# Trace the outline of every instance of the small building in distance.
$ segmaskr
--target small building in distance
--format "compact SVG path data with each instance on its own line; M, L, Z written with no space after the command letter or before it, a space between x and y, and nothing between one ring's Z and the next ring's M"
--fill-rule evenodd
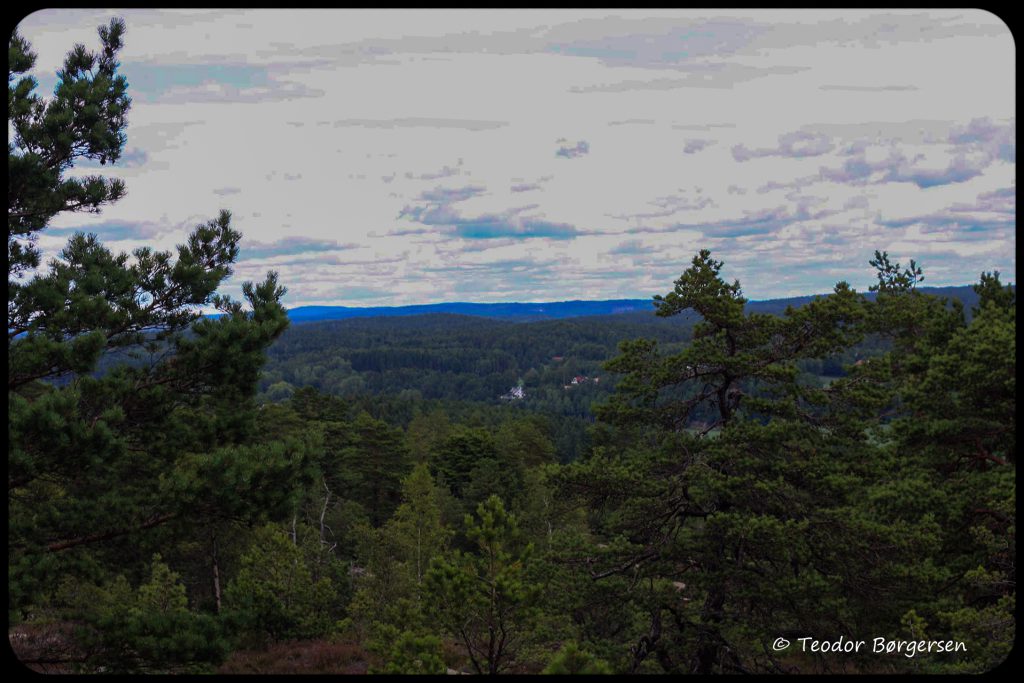
M500 396L499 399L508 401L519 400L525 398L525 392L523 386L522 380L520 379L516 387L511 388L509 392Z

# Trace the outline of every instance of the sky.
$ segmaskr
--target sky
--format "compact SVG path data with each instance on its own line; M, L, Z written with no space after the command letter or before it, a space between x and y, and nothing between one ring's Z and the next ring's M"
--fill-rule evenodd
M133 99L123 159L101 171L125 179L128 195L98 215L61 215L38 239L46 255L56 254L74 230L94 232L116 252L147 245L169 250L225 207L243 235L239 259L222 292L238 297L241 284L276 269L288 290L285 305L379 306L458 301L487 302L638 298L667 293L698 250L706 247L751 300L828 292L842 279L863 292L875 280L869 261L876 249L923 266L926 286L969 284L983 271L1000 270L1004 283L1015 281L1015 44L1002 20L982 10L931 11L687 10L47 10L29 14L18 26L40 57L33 73L44 96L52 93L63 56L75 42L97 49L96 27L119 15L128 23L120 64ZM96 174L98 167L78 166L71 174Z

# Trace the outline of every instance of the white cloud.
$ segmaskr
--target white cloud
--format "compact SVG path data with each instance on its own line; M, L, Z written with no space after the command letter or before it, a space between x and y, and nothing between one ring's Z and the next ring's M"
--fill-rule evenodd
M479 300L590 298L663 294L699 247L711 247L754 298L828 290L839 273L863 288L871 281L867 261L876 247L910 253L924 262L929 284L960 284L994 267L1013 279L1014 199L1005 192L1015 187L1015 57L1012 35L993 15L978 11L620 11L124 10L128 31L121 60L135 100L130 116L129 146L144 162L102 171L127 179L129 196L99 216L60 217L55 227L122 224L159 226L148 239L160 248L173 248L192 226L229 207L253 252L280 247L239 264L228 290L274 266L289 289L288 303L390 304L421 303L454 297ZM48 9L28 16L19 28L39 52L38 74L45 92L66 50L75 42L96 46L95 30L112 12ZM113 230L107 239L119 249L143 242ZM63 239L45 233L39 245L54 254Z

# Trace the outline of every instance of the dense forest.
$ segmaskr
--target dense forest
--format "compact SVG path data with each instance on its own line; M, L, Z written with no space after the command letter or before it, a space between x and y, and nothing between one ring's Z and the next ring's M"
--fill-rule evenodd
M115 19L99 30L99 51L70 51L51 100L34 94L32 47L16 33L9 44L9 639L16 657L33 671L108 673L950 673L987 671L1006 659L1015 638L1015 288L983 272L967 296L949 300L923 289L923 268L875 253L876 283L865 293L839 281L832 292L787 305L752 305L707 249L698 252L648 311L524 323L445 314L290 324L276 273L243 286L244 302L216 294L231 273L242 238L227 211L196 228L174 253L141 248L129 255L110 252L94 235L77 233L43 269L35 238L57 214L99 210L124 195L121 181L66 173L80 159L119 161L131 102L116 60L127 27Z
M664 352L678 352L690 343L698 317L691 311L672 317L657 317L652 310L538 321L528 314L511 320L439 313L375 317L293 324L271 345L259 385L261 401L285 402L300 387L312 387L323 393L343 398L394 426L406 428L415 414L439 409L449 415L481 424L498 424L504 416L527 412L548 424L559 462L570 462L588 451L588 428L595 420L594 406L610 398L621 375L608 369L605 362L616 355L620 341L641 337L657 341ZM846 374L845 367L884 353L890 344L882 335L870 334L856 344L820 358L803 358L795 361L801 382L825 386ZM746 302L745 311L783 316L787 308L810 303L812 296L793 299ZM971 287L950 288L921 288L922 292L946 297L964 306L967 320L979 297ZM688 417L691 428L708 423L714 412L704 405L693 409ZM522 396L509 401L509 388L522 385ZM499 306L498 315L508 316Z

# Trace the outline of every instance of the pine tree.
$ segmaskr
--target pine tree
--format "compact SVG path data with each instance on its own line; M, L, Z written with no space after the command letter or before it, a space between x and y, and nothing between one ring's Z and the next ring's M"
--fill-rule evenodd
M553 675L584 675L611 674L612 672L608 664L595 657L590 653L581 649L577 643L570 641L564 645L552 659L542 673Z
M82 45L76 45L65 60L53 98L48 102L33 92L37 84L34 78L26 75L34 66L36 57L27 41L15 32L9 41L9 125L13 135L9 145L9 199L8 222L9 287L17 291L17 279L39 265L40 252L32 243L34 237L58 213L83 211L97 213L103 205L116 201L125 194L123 181L92 175L81 178L69 178L64 175L77 159L88 159L114 163L120 158L126 139L124 131L131 102L126 93L127 81L118 72L117 54L122 47L125 23L115 18L108 25L99 27L101 50L92 54ZM9 292L9 334L23 332L27 319L19 320L12 315Z
M719 275L722 264L701 250L667 296L655 298L658 316L674 316L691 309L700 315L691 344L678 353L662 354L652 340L623 342L621 355L606 366L624 375L610 401L597 409L600 420L614 429L589 460L569 467L560 476L563 492L577 495L599 514L597 529L607 541L588 558L595 580L621 575L638 588L625 596L649 614L649 628L632 648L634 672L651 656L669 673L747 672L761 648L762 628L809 628L829 618L829 600L843 571L840 562L815 558L817 530L837 518L857 477L850 465L862 451L861 428L842 385L827 393L797 382L797 361L836 354L861 339L864 299L842 282L831 295L780 316L747 312L738 282L726 283Z
M378 526L384 523L397 507L401 494L401 480L408 470L409 458L401 433L380 420L375 419L362 410L338 435L339 444L331 444L332 449L342 445L324 466L327 475L338 479L336 490L342 495L363 505L373 525Z
M856 655L785 664L765 647L773 637L828 632L854 638L865 632L919 640L924 632L958 634L973 644L972 655L932 657L926 667L936 671L980 671L1000 661L1012 639L1014 531L1014 292L986 273L977 288L982 301L968 326L961 306L918 291L923 271L914 261L907 269L877 252L878 281L874 303L839 282L832 294L777 317L748 313L737 281L729 285L718 276L722 264L701 251L668 296L655 298L661 316L693 309L701 316L690 345L678 353L662 354L651 340L628 341L608 367L624 374L612 399L598 410L603 423L592 457L562 470L556 478L563 492L578 496L590 511L594 534L602 541L568 559L587 567L594 581L620 580L619 599L649 614L649 626L630 649L633 671L647 671L650 658L667 672L827 671L850 664L876 670L887 665ZM851 366L825 389L799 378L799 363L841 354L869 334L881 353Z
M227 587L225 594L225 619L242 635L248 635L261 644L267 639L274 641L299 638L313 638L324 635L331 626L329 611L334 599L334 586L327 577L315 581L303 550L279 525L268 525L258 530L248 551L241 559L241 569Z
M446 549L451 533L443 524L442 513L441 492L434 482L426 465L421 462L403 481L403 501L385 527L385 532L395 535L404 549L403 558L410 566L417 585L421 584L430 560L439 555Z
M196 613L190 610L181 577L164 563L160 555L155 553L149 566L149 578L134 591L121 574L106 587L82 590L65 579L63 590L72 600L70 614L79 620L78 645L89 655L84 660L84 670L111 673L209 673L223 658L230 645L219 623L209 615Z
M485 429L460 425L451 431L448 437L441 442L431 458L431 468L455 496L460 498L464 497L472 479L471 473L483 460L497 461L497 452L493 436Z
M402 675L411 674L423 674L434 675L445 674L447 669L442 657L441 639L431 635L417 635L410 631L398 632L396 628L388 646L381 648L384 665L370 669L369 673L394 674Z
M1015 628L1015 448L1015 288L1001 285L998 274L983 273L975 288L980 300L967 324L960 307L914 290L911 278L894 279L887 274L898 270L883 253L876 256L881 276L874 320L876 333L892 340L892 351L871 363L885 369L894 398L878 437L891 461L891 476L873 486L870 495L890 524L929 519L934 529L931 542L914 553L903 589L886 606L919 632L965 641L967 652L930 658L926 672L982 672L1000 663L1011 650Z
M444 525L442 517L442 490L434 482L425 463L420 463L403 481L403 502L383 527L376 529L364 526L361 531L359 555L364 571L358 582L358 588L350 606L350 613L357 628L375 641L390 644L403 630L418 636L429 630L424 607L424 578L431 561L446 550L453 532Z
M56 214L98 210L124 195L125 186L117 179L69 177L66 172L81 158L116 163L125 143L126 115L130 102L116 61L126 26L118 19L99 29L102 50L95 54L78 45L68 55L52 100L33 94L34 80L24 75L36 60L27 42L15 33L9 44L9 124L13 134L9 147L9 286L8 290L9 428L9 607L16 618L28 617L62 576L96 580L120 571L140 572L154 551L190 534L199 523L253 522L286 515L294 509L297 488L310 480L309 453L314 441L303 434L267 442L258 438L254 392L267 347L288 325L276 274L270 272L262 283L242 285L246 305L215 293L232 271L240 238L227 211L195 229L173 253L140 248L130 254L110 252L95 235L76 233L44 269L34 240ZM202 307L215 307L220 317L202 317Z
M507 512L500 498L492 496L477 507L478 521L468 514L465 519L467 536L478 545L479 554L467 554L456 551L448 558L436 558L428 571L426 583L428 610L445 631L462 642L477 673L498 674L512 666L529 633L536 610L537 590L523 579L532 554L532 545L520 543L517 519Z

